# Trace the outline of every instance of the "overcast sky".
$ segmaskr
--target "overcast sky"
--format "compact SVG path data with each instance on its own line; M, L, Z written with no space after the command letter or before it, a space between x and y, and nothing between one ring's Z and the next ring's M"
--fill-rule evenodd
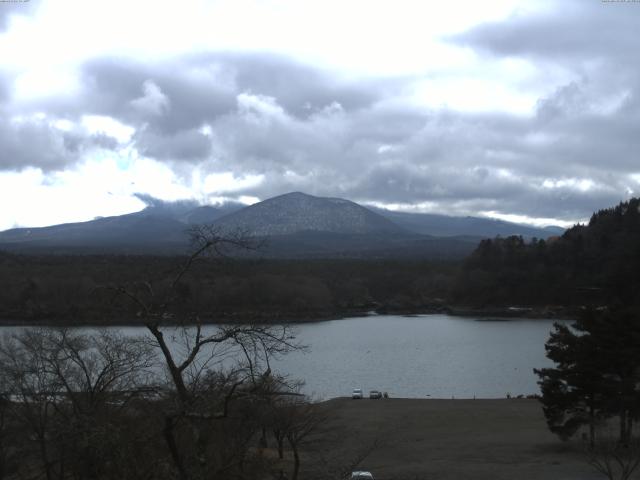
M141 210L146 195L166 200L192 199L203 204L232 199L249 203L292 191L339 197L396 209L458 215L480 215L538 224L570 225L640 192L640 3L593 0L519 1L323 0L47 1L0 3L0 228L40 226Z

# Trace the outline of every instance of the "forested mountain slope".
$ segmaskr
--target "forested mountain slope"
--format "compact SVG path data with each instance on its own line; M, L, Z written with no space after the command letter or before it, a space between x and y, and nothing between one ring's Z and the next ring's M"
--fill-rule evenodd
M617 303L640 304L640 199L634 198L615 207L601 210L593 214L587 225L577 225L568 230L561 236L527 242L520 237L512 237L483 240L465 263L455 285L453 296L456 302L477 305L551 304L574 305L612 305Z

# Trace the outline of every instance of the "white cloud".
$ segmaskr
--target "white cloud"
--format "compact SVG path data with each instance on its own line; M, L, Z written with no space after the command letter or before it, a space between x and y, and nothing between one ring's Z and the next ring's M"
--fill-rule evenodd
M575 27L562 2L505 0L489 2L451 2L343 0L193 0L186 9L171 2L56 0L45 2L35 16L13 19L0 36L0 144L4 169L24 170L24 181L3 172L3 186L22 185L24 192L52 207L50 224L63 218L87 218L89 206L105 213L101 205L133 205L129 197L138 190L167 200L189 198L205 199L234 193L255 199L295 189L378 201L409 210L475 214L479 211L542 221L556 213L567 221L638 190L637 162L638 68L618 60L637 47L635 30L623 31L624 19L592 5ZM609 42L594 42L585 35L605 18L613 61L602 55ZM43 222L36 212L32 215L0 212L0 224ZM464 42L455 42L455 34L488 21L497 22L473 29ZM41 166L40 178L27 166ZM112 194L103 198L105 185Z
M232 172L226 172L222 173L214 173L206 175L206 176L202 182L202 189L206 195L215 194L234 192L244 189L255 187L261 184L264 180L264 175L248 175L241 177L236 177Z
M596 185L594 181L590 179L582 179L571 178L567 179L545 179L542 184L543 188L550 189L567 189L578 190L582 192L586 192L596 187Z
M38 98L46 98L55 95L63 95L68 96L72 95L78 91L79 87L77 72L73 66L49 65L45 65L40 66L34 65L21 71L16 76L13 86L14 99L18 101L31 101ZM2 37L0 35L0 46Z
M368 205L393 211L413 213L432 213L437 214L442 213L441 206L436 202L405 203L395 203L373 202L364 202Z
M46 174L41 169L29 168L20 173L14 172L0 172L0 203L16 207L0 210L0 231L17 226L35 227L61 223L91 220L97 216L119 215L140 210L145 205L133 194L142 193L168 201L195 199L208 203L218 198L229 199L228 194L259 185L264 178L259 175L234 176L231 172L202 174L196 169L190 178L181 178L168 166L159 162L134 155L125 162L115 154L103 153L70 169ZM241 195L237 200L248 204L258 202L256 197Z
M152 80L146 80L143 85L144 95L131 101L131 105L137 110L143 113L154 115L161 115L166 113L170 108L170 103L169 99L162 91L159 86L155 84Z
M105 216L122 214L138 210L144 205L133 196L118 193L117 185L111 184L113 171L104 163L99 166L95 164L82 167L75 171L71 171L62 176L47 177L40 169L28 169L19 174L12 172L0 172L0 202L4 205L14 205L12 209L3 209L0 215L0 230L20 226L44 226L54 224L90 220L97 216ZM110 192L109 187L114 187L115 192Z
M242 93L237 96L237 101L239 112L247 118L257 121L274 119L275 120L284 120L287 116L283 108L277 103L276 99L270 96L262 95L256 95L249 93Z
M111 117L98 115L83 115L81 121L82 126L91 134L102 134L116 138L119 142L124 143L129 142L136 129L121 122Z
M538 227L555 226L559 226L564 228L568 228L578 223L584 223L589 219L563 220L552 218L532 217L524 215L510 214L501 213L496 211L483 211L478 214L486 217L521 224L532 225Z
M485 21L506 18L521 3L516 0L495 0L491 2L440 2L434 4L420 0L398 0L394 2L323 0L220 0L214 1L192 0L182 8L173 3L148 0L97 2L67 0L62 2L45 1L35 17L18 19L0 39L0 57L7 68L28 74L37 70L50 73L40 77L33 75L24 90L45 92L47 83L60 72L61 65L70 68L88 58L109 55L122 57L151 59L167 58L194 51L261 51L276 52L341 71L348 75L401 75L428 72L467 63L465 50L445 44L438 38Z

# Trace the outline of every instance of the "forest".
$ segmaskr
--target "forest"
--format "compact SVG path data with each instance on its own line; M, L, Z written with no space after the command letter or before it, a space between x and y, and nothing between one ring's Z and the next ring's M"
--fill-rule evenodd
M478 305L528 305L601 306L612 305L638 306L640 298L637 294L640 288L640 280L637 274L640 268L640 199L634 198L617 206L594 213L587 225L577 225L568 230L560 237L553 237L546 240L531 239L528 243L520 237L508 237L483 240L471 256L466 259L455 281L451 294L451 300L456 303Z
M306 464L299 451L315 437L325 418L321 407L299 393L300 382L272 374L269 359L304 347L290 334L287 323L367 313L405 313L452 312L461 307L485 311L519 305L528 316L537 309L559 306L576 315L575 332L559 324L547 343L547 355L557 366L537 370L545 415L550 430L565 439L588 427L590 462L603 458L601 425L617 419L621 430L612 452L627 455L630 472L638 466L632 427L637 420L637 325L640 255L640 200L634 199L594 214L587 225L577 225L558 238L526 240L518 236L483 240L464 262L437 261L327 259L307 260L250 259L204 255L223 244L244 245L205 228L197 230L192 256L22 255L10 253L0 254L0 316L7 323L58 325L142 324L152 341L105 332L90 337L72 329L29 329L2 338L0 354L0 477L87 478L247 478L268 473L274 478L297 477ZM365 445L362 452L329 471L322 462L312 465L317 478L341 478L376 445ZM168 334L183 341L180 357L167 346ZM276 446L277 457L266 459L261 452L266 443ZM217 321L220 328L206 335L200 325Z
M203 321L212 322L310 320L357 314L370 311L408 313L440 310L443 305L458 267L457 263L401 260L368 261L354 260L243 260L206 258L199 260L181 283L178 294L181 299L173 305L173 314L182 315L197 311ZM180 257L124 256L35 256L5 254L0 256L0 309L0 318L9 322L82 323L105 324L138 322L137 311L111 301L106 287L147 283L158 291L168 288L184 259Z
M576 225L559 237L527 240L520 236L498 237L481 241L475 251L463 261L411 259L272 259L220 257L199 258L181 283L171 315L183 315L197 312L203 322L284 321L303 321L361 314L372 311L384 313L484 312L513 314L509 307L528 307L531 314L569 315L584 305L599 306L612 305L638 306L640 282L636 272L640 270L640 200L632 199L615 207L595 212L587 225ZM108 288L120 285L137 286L144 284L160 292L168 287L184 261L182 256L120 255L26 255L0 252L0 319L6 323L100 324L135 323L140 319L135 306L110 301Z

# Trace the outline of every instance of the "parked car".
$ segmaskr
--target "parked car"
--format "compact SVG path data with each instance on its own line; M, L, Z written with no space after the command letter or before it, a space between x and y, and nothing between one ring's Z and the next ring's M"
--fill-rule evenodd
M382 393L379 391L375 390L371 390L369 393L369 398L372 399L381 399L382 397Z
M353 471L351 475L351 480L357 479L358 480L374 480L374 479L373 475L369 472L365 471Z
M363 397L363 393L362 389L358 388L354 388L352 394L352 399L362 399Z

